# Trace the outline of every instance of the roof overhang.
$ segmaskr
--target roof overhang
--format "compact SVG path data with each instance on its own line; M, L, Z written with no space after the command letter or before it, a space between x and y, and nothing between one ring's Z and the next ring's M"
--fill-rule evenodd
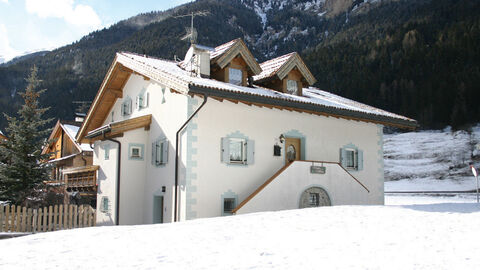
M97 165L88 165L90 166L77 167L63 170L62 173L65 175L77 173L82 173L96 171L101 167Z
M240 92L236 92L224 90L218 90L194 85L190 85L190 94L207 95L213 98L231 100L244 103L296 111L310 113L318 115L329 116L351 120L374 123L383 125L396 127L406 129L415 129L418 127L417 122L413 120L411 121L380 115L366 113L350 110L325 106L324 105L301 102L279 98L268 97Z
M172 75L164 72L160 72L154 68L134 60L126 56L121 53L117 53L107 73L81 127L75 139L80 143L86 142L84 139L87 133L101 126L104 122L110 111L114 105L117 99L123 97L123 88L132 74L142 76L147 80L154 80L177 92L184 93L188 93L188 84Z
M125 132L136 129L141 128L149 129L151 123L152 115L148 114L143 116L138 117L116 122L113 122L109 124L96 129L89 132L85 137L89 142L93 142L98 140L102 140L106 138L111 138L121 136Z
M212 59L212 62L218 65L222 69L226 67L233 59L239 55L241 56L254 75L260 74L262 70L260 66L246 45L241 39L237 39L233 45L217 58Z

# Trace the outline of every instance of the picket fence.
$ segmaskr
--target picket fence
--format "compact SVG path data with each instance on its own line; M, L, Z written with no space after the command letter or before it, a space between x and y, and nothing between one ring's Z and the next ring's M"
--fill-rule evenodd
M95 210L89 205L57 205L35 209L12 205L11 206L7 205L7 206L0 205L0 232L42 232L53 231L95 226Z

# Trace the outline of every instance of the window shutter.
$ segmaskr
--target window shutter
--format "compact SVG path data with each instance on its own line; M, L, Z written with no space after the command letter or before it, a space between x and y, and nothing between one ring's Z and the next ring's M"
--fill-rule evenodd
M151 154L152 152L151 157L151 164L154 165L155 165L156 149L156 143L152 143Z
M358 150L357 153L358 157L357 155L357 162L358 162L357 166L357 170L359 171L363 170L363 152L362 150Z
M132 100L129 100L127 104L128 110L127 108L127 113L129 116L132 112Z
M148 91L145 95L144 93L144 99L143 104L144 102L143 107L146 108L149 106L149 94Z
M168 160L168 139L167 141L166 139L161 142L163 145L162 150L163 148L162 157L162 164L167 164Z
M346 150L344 148L340 148L340 163L342 167L346 168Z
M125 103L122 103L121 106L121 115L124 116L125 114Z
M222 138L221 141L221 161L224 163L229 163L230 159L229 142L229 138Z
M136 110L138 110L142 107L141 104L141 99L140 95L136 97Z
M254 162L255 147L255 143L254 140L248 140L247 143L247 148L246 146L247 154L247 164L253 164Z

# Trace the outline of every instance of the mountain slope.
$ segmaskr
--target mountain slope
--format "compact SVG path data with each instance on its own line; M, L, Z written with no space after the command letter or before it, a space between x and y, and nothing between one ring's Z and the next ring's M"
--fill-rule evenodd
M44 88L49 89L41 101L51 108L49 116L72 119L74 108L71 102L77 100L92 100L116 52L124 50L173 60L175 55L182 58L190 44L180 40L189 24L189 18L175 18L170 15L186 14L198 10L209 10L210 16L195 18L195 25L199 33L199 43L210 46L214 46L242 36L259 62L292 51L300 51L318 81L316 86L329 91L420 120L420 124L430 127L440 127L452 123L455 127L465 123L480 120L480 110L476 103L480 96L480 30L480 1L476 0L305 0L198 0L165 12L153 12L136 16L105 29L91 33L75 43L47 53L5 66L0 66L0 104L6 113L12 114L17 110L19 99L14 94L25 87L24 79L33 64L39 67ZM6 124L4 118L0 117L0 128Z

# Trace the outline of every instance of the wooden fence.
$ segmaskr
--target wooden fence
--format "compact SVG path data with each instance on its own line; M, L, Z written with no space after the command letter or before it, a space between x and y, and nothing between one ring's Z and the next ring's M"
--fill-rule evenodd
M75 205L57 205L35 209L12 205L12 206L7 205L7 206L0 205L0 232L41 232L61 230L95 226L95 210L89 205L83 205L79 206Z

